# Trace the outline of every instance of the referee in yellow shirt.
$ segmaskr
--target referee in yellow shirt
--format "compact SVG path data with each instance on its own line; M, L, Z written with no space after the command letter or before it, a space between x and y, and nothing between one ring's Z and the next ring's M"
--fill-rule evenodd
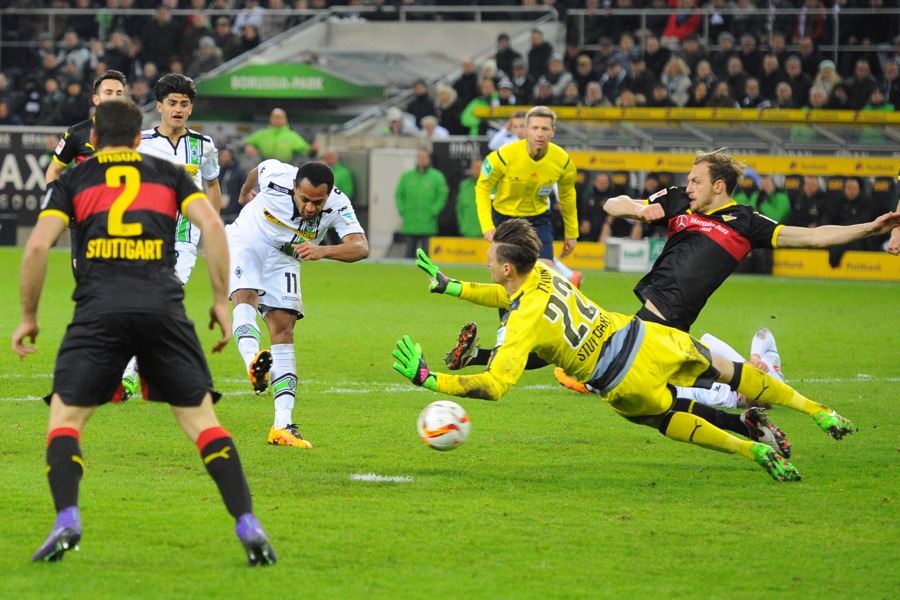
M534 106L526 115L526 139L506 145L488 155L484 161L476 187L476 201L481 228L487 241L493 241L495 227L510 218L523 218L534 226L542 243L540 259L552 267L553 256L553 231L548 203L548 198L556 184L564 226L564 244L561 258L566 257L574 250L579 232L578 227L575 184L577 172L567 152L551 141L556 131L556 114L545 106Z

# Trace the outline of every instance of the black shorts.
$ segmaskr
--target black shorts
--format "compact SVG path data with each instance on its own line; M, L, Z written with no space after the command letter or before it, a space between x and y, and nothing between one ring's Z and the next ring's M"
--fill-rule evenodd
M164 402L174 406L198 406L209 391L216 400L220 396L212 390L212 378L192 322L184 315L133 313L129 314L110 314L85 320L76 320L68 327L58 354L54 373L53 392L59 394L64 404L75 406L98 406L110 401L120 384L123 370L132 356L137 356L140 376L148 386L148 399Z
M540 259L552 260L554 255L553 240L554 242L554 235L550 212L539 215L526 217L516 217L504 215L492 209L492 219L495 227L505 221L515 218L521 218L529 222L535 229L538 236L542 243L542 247L539 256Z

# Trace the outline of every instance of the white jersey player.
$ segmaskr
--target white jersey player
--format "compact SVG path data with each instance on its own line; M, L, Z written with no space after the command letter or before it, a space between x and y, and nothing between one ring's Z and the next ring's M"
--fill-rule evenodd
M731 408L745 408L749 407L748 401L735 390L726 384L714 383L710 389L676 387L676 395L681 398L693 400L712 407ZM753 337L750 350L751 364L763 370L780 381L785 381L781 369L781 359L773 336L767 328L760 328ZM701 341L708 346L711 352L736 362L747 362L739 353L726 343L712 335L707 333L701 337Z
M251 383L257 393L267 390L270 378L275 400L275 418L268 437L269 444L308 448L312 445L301 437L292 416L297 384L297 372L293 332L296 321L304 315L300 279L300 262L324 259L353 262L368 257L368 243L349 198L333 185L333 172L326 164L311 162L297 167L275 160L267 160L251 171L241 191L241 203L245 205L236 220L226 227L230 256L229 294L233 304L233 329L239 351L247 367ZM257 314L262 314L270 334L272 350L261 350ZM338 245L320 245L332 228L342 240ZM258 184L259 192L254 196L252 191Z
M193 81L183 75L173 73L164 76L153 86L162 123L157 127L143 131L138 152L155 156L184 167L200 189L206 193L214 208L218 213L221 203L221 193L218 180L219 172L218 153L212 138L187 127L186 123L191 114L196 91ZM200 231L179 213L176 226L176 273L182 284L186 284L196 263Z
M157 100L156 107L162 118L159 127L142 131L141 140L137 149L139 153L151 155L184 167L199 188L203 190L217 214L221 206L221 193L218 179L219 173L218 154L212 139L188 128L186 124L192 112L196 91L193 81L182 74L170 73L160 78L154 86L154 94ZM183 285L187 283L197 260L197 247L200 237L200 230L196 228L179 211L176 221L176 257L175 274ZM122 386L122 402L136 394L139 379L136 358L132 358L123 373Z

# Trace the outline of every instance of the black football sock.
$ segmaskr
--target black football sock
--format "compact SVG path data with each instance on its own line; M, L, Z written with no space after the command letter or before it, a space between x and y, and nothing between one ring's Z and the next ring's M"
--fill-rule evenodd
M713 408L694 401L682 398L676 398L672 410L694 414L700 417L719 428L746 437L750 435L749 429L740 419L740 414L729 413L725 411Z
M493 349L478 348L477 347L470 360L467 364L467 366L478 366L476 365L486 366L487 365Z
M525 370L533 370L542 368L547 366L549 364L532 351L528 355Z
M243 514L252 512L252 502L250 492L234 442L229 433L223 427L213 427L202 432L197 440L197 445L208 472L216 483L228 511L236 519Z
M46 453L47 475L55 507L57 512L73 506L77 506L80 481L84 473L85 465L80 448L78 431L72 428L56 428L49 433Z

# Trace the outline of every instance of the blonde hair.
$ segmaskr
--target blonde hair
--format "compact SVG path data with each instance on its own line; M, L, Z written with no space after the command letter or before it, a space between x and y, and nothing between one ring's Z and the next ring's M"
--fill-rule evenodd
M547 117L551 119L551 125L554 129L556 127L557 117L555 113L549 108L545 106L535 106L526 113L526 126L532 117Z
M726 148L722 148L711 152L706 152L698 151L693 164L707 163L709 167L710 179L712 183L718 180L723 180L730 195L736 187L743 176L743 174L747 167L745 163L739 161L725 152Z

